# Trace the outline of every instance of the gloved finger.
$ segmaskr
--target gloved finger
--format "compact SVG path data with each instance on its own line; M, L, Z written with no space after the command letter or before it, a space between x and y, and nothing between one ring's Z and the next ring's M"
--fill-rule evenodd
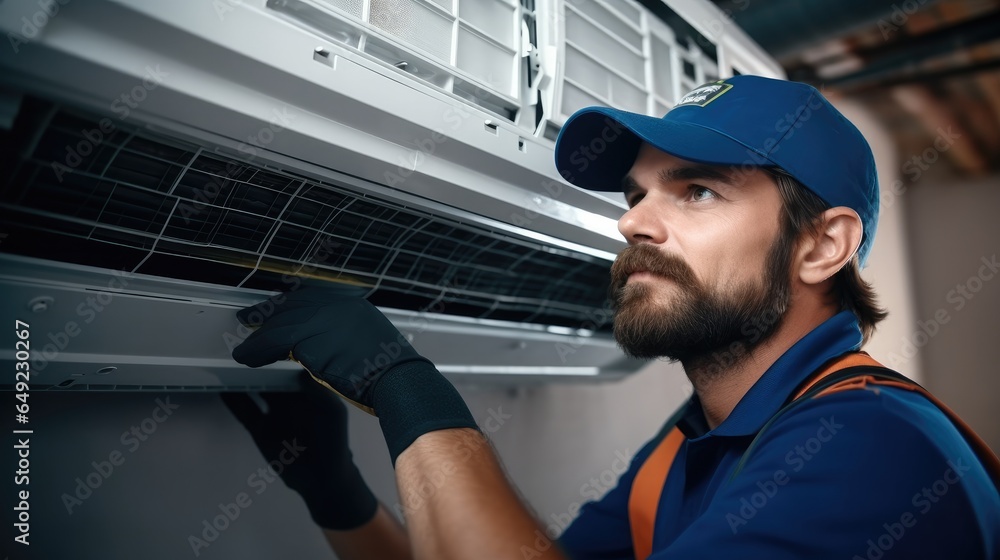
M327 283L321 287L306 287L272 296L261 302L243 309L237 312L237 319L246 327L258 327L270 318L293 309L328 305L339 302L345 298L354 298L364 296L369 288L343 284Z
M248 307L239 310L236 315L239 322L243 325L249 328L259 327L266 322L270 322L275 319L280 315L309 306L303 303L291 303L287 301L270 298Z
M327 305L345 298L354 298L363 296L371 289L366 287L332 282L323 282L322 285L314 285L306 286L284 293L286 300L294 304L303 303L317 305Z
M233 349L232 357L238 362L251 367L261 367L288 358L291 351L297 343L307 338L313 334L306 324L321 308L311 308L291 311L275 317L262 327L252 333L239 345Z

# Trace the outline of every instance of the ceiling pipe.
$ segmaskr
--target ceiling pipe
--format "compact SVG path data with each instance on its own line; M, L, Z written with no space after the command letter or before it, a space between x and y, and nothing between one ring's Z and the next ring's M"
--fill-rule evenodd
M847 75L837 77L826 81L828 85L847 88L872 81L882 81L908 69L914 69L923 62L933 58L957 52L982 43L1000 40L1000 12L994 12L987 15L928 33L908 38L882 48L858 52L858 56L866 60L863 69Z
M944 80L958 76L979 74L991 71L1000 67L1000 57L987 60L928 72L910 72L894 74L880 79L856 83L846 87L837 86L837 91L842 93L857 94L911 83L936 84Z
M800 49L808 45L815 45L859 29L875 25L882 19L889 25L901 27L912 14L933 4L936 0L771 0L766 2L750 0L714 0L719 8L732 17L734 21L768 52L779 59L794 54Z
M986 173L990 168L990 160L982 150L974 135L963 124L954 111L935 94L930 87L922 85L910 85L891 89L891 96L920 123L934 142L945 142L948 148L933 146L935 150L942 153L962 172L975 175Z

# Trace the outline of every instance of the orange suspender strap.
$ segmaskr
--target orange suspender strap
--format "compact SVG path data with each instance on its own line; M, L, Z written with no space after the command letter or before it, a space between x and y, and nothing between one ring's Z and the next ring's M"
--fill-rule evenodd
M685 438L680 429L674 426L662 440L639 468L630 490L628 505L628 512L634 552L636 560L644 560L651 555L656 513L669 470ZM815 377L814 382L841 368L856 365L868 365L868 362L856 362L851 359L856 356L852 354L833 362ZM811 387L812 383L803 389L796 398ZM840 361L848 361L842 367ZM874 360L867 359L878 365Z
M652 552L655 519L658 503L665 484L668 472L685 438L680 430L675 425L644 462L636 474L630 491L628 503L628 512L634 552L637 560L645 560Z
M977 433L951 409L926 389L915 383L882 378L871 375L860 375L834 384L813 395L814 398L846 390L861 389L871 385L891 386L917 392L925 397L945 414L964 438L980 461L1000 492L1000 459ZM839 370L857 366L885 367L864 352L857 352L833 361L813 378L795 397L797 399L823 378Z
M671 466L685 438L680 429L674 426L661 441L639 469L633 482L628 501L628 512L634 552L636 560L644 560L652 554L653 537L657 508ZM995 483L1000 490L1000 461L987 444L955 413L925 389L915 383L888 379L880 379L873 375L859 375L834 384L813 395L814 398L846 390L863 389L870 384L896 387L918 392L938 407L954 424L976 454ZM827 376L847 368L863 366L885 368L865 352L855 352L833 359L801 388L792 400L796 400Z
M861 366L884 367L865 352L854 352L840 356L829 361L827 365L812 375L808 382L797 392L792 400L798 399L811 388L824 378L840 370L852 367ZM827 389L816 395L816 397L827 393ZM849 380L853 383L854 379Z

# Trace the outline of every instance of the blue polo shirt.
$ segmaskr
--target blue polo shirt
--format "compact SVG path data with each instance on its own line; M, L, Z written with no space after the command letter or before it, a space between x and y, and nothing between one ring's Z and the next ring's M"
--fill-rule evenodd
M733 480L728 480L753 437L807 376L830 359L860 347L862 336L854 315L844 311L820 325L781 356L750 389L723 423L709 431L697 396L690 401L678 425L687 438L670 469L657 509L652 560L745 558L769 560L815 558L878 560L926 558L996 560L1000 557L1000 497L984 468L949 419L924 397L904 389L877 387L835 393L798 405L775 422L764 433L742 471ZM563 533L558 543L572 559L634 559L628 516L628 495L637 471L659 441L654 438L637 453L629 469L600 501L586 503L575 521Z

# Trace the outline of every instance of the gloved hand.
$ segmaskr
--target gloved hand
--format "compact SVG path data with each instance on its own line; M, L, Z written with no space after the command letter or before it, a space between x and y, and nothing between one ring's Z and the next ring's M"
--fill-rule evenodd
M478 428L461 396L427 359L419 355L391 322L366 300L341 288L307 288L292 291L238 312L237 318L248 327L260 327L232 352L235 360L251 367L257 367L290 357L301 363L315 380L379 418L393 464L400 453L422 434L436 430L460 427Z
M260 393L270 409L265 414L246 393L222 393L222 400L249 432L265 459L283 465L280 476L286 485L300 494L305 501L313 519L319 526L329 529L346 530L358 527L375 517L378 503L353 462L348 443L346 408L339 398L309 380L303 393Z

